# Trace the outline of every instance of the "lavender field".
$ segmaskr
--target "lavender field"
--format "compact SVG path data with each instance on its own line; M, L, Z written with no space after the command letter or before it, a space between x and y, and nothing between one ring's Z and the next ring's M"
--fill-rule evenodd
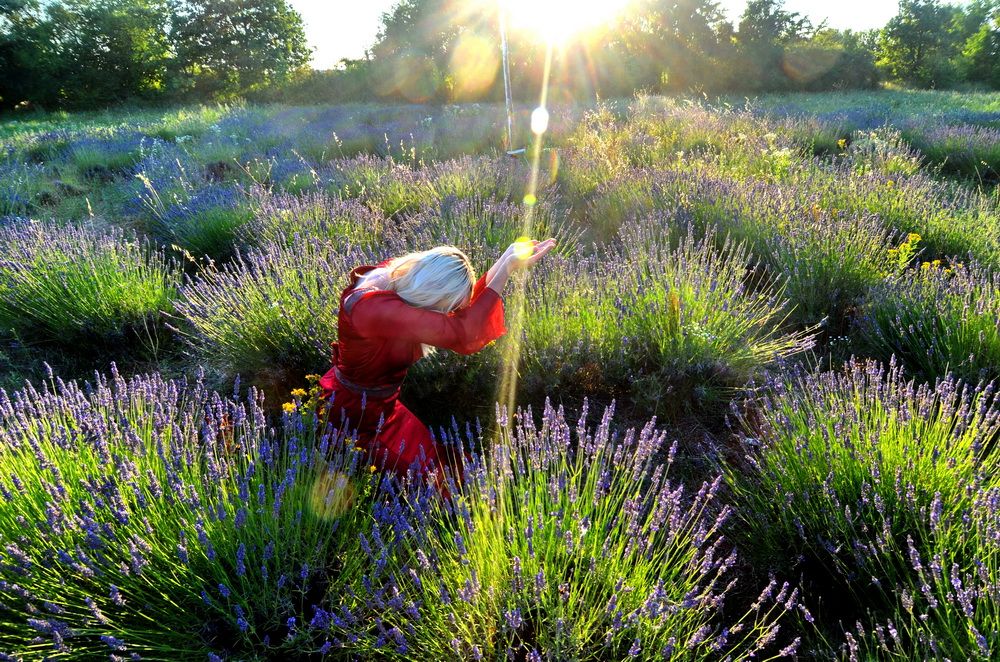
M110 113L12 116L0 129L0 660L771 660L994 660L1000 658L1000 268L1000 95L891 91L700 101L648 97L552 108L535 191L530 160L503 153L503 108L491 105L294 107L233 105ZM504 301L511 332L476 355L435 352L409 371L402 398L445 442L465 450L464 478L443 500L429 483L382 476L353 444L349 429L316 425L317 376L328 368L341 291L351 268L440 243L457 245L481 273L523 230L529 213L534 237L558 237L558 248ZM516 370L515 407L504 404L501 381ZM529 142L527 108L517 110L518 144Z

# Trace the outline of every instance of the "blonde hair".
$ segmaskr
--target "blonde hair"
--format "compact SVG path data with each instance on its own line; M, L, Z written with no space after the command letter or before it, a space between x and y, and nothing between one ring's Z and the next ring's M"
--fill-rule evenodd
M411 305L447 313L466 303L471 296L475 275L468 257L459 249L449 246L439 246L428 250L411 253L392 259L387 266L389 273L388 289L394 290L402 299Z

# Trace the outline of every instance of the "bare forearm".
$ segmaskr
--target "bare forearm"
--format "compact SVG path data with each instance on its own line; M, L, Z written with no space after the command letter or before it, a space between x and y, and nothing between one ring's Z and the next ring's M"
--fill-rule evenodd
M498 294L502 296L504 288L511 274L511 268L508 257L505 255L496 261L487 272L486 285Z

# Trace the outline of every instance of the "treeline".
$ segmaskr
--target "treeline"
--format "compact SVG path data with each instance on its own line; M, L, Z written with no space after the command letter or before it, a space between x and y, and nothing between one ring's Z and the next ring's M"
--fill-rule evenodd
M26 102L37 107L93 108L129 100L144 102L206 101L238 97L294 103L332 103L354 101L444 102L502 99L497 11L477 0L402 0L384 16L377 40L363 59L343 61L336 70L311 71L301 18L284 0L0 0L0 110ZM784 9L781 0L751 0L735 25L712 0L635 0L619 19L557 51L551 90L558 98L575 99L629 95L638 89L656 93L802 91L874 87L886 79L918 87L978 86L1000 88L1000 0L975 0L963 5L947 5L935 0L901 0L898 14L881 29L860 32L832 29ZM537 35L514 31L509 35L514 94L525 101L538 96L546 48Z
M150 102L224 99L249 95L288 80L293 72L300 71L309 59L301 17L283 0L0 0L0 110L22 104L45 108L96 108L126 101Z
M1000 0L976 0L963 6L944 4L936 0L901 0L897 14L882 29L865 31L835 30L786 10L780 0L751 0L735 25L712 0L636 0L621 19L556 54L554 91L571 99L630 95L636 89L658 92L746 93L868 88L893 80L910 86L939 88L966 85L1000 88ZM313 72L280 91L282 98L304 101L326 99L342 101L383 99L437 102L502 99L496 15L464 9L471 0L403 0L385 16L378 39L364 59L343 62L339 71ZM515 96L528 101L538 96L545 48L536 35L512 33L510 46Z

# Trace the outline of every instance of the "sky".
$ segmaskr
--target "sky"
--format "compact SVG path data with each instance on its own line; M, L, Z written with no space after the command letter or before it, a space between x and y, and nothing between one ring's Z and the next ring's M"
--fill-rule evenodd
M341 58L360 58L373 43L379 28L381 15L390 10L398 0L289 0L291 5L302 15L309 44L314 50L312 65L318 69L333 68ZM797 12L807 16L816 24L825 19L830 28L861 30L881 27L897 12L898 0L838 0L831 2L824 0L786 0L784 7L788 11ZM721 0L720 4L734 23L745 8L746 0Z

